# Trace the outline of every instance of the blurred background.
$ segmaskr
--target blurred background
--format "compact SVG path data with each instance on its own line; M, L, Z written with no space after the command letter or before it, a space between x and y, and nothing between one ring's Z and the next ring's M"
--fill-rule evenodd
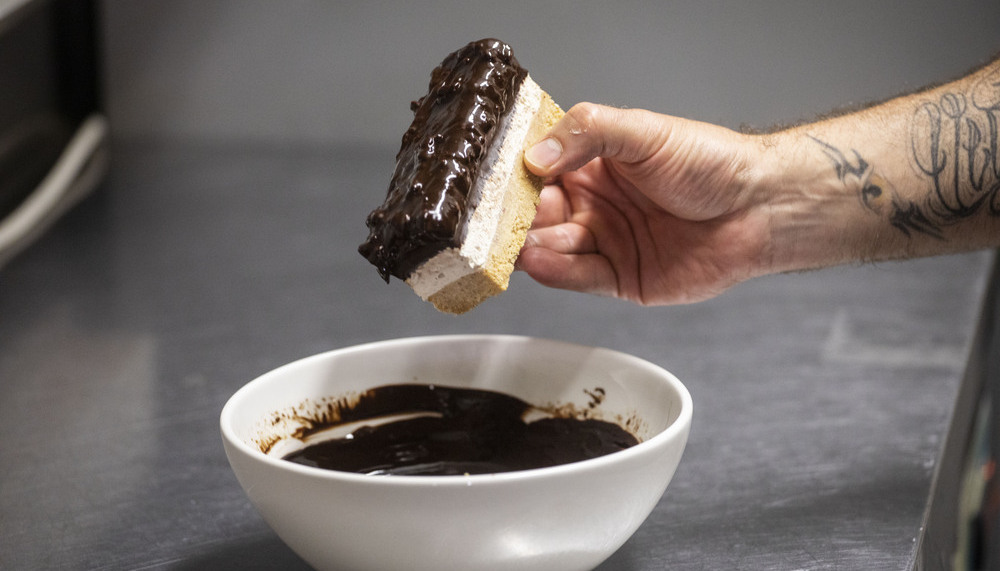
M396 147L411 118L408 103L425 93L430 71L450 52L475 39L494 36L512 45L516 57L564 109L584 100L648 109L738 127L746 125L758 128L807 119L835 108L877 100L960 75L1000 51L1000 7L995 0L836 1L830 2L717 0L665 1L620 0L480 1L468 0L336 2L309 0L155 0L142 2L106 0L102 3L107 109L117 138L156 136L289 144L329 143Z
M391 158L412 116L408 104L425 93L430 72L449 52L482 37L496 37L511 44L518 59L565 110L584 100L625 107L638 107L738 128L763 129L805 121L835 109L856 107L962 75L1000 51L1000 9L993 0L890 2L707 1L703 2L593 1L524 2L398 1L363 2L192 0L131 2L115 0L0 0L0 265L32 240L101 179L108 141L117 141L121 153L138 141L169 143L352 150L383 158L381 184L371 189L372 205L379 202L393 166ZM79 160L49 168L66 148L74 148ZM68 184L36 188L50 170Z
M353 343L436 333L517 333L624 350L663 365L683 379L698 404L688 450L668 497L629 544L602 569L902 569L914 559L937 462L966 359L991 256L989 252L760 278L701 304L656 309L541 287L517 272L509 292L458 319L437 312L398 281L387 287L355 249L365 236L364 216L384 198L401 136L411 121L409 102L425 94L430 72L448 53L484 36L504 39L539 84L565 108L585 100L755 129L794 123L955 78L1000 52L1000 4L995 0L544 1L94 0L0 0L0 454L0 569L304 569L256 514L229 470L217 433L220 407L247 380L293 359ZM7 259L46 229L17 259Z

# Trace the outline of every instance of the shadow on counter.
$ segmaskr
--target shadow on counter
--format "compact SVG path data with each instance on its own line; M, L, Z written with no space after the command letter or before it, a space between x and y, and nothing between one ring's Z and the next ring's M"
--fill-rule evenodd
M266 534L236 539L222 543L215 543L202 547L203 551L186 558L182 561L169 566L172 569L190 571L210 569L217 571L247 571L262 570L311 571L311 567L288 547L275 534Z

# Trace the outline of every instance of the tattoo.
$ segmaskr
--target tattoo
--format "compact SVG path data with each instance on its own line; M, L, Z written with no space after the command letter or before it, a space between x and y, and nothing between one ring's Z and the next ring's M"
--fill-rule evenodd
M860 185L859 198L864 207L875 214L886 217L891 225L909 237L912 232L922 233L943 240L940 228L934 224L917 204L900 198L891 184L883 177L855 150L851 149L852 159L848 158L841 150L815 137L810 137L821 146L824 153L832 162L839 180L849 185L856 181Z
M968 95L961 93L944 93L939 100L923 103L914 114L911 133L911 152L917 171L930 179L932 190L930 204L936 217L945 225L973 215L985 208L993 216L1000 216L1000 156L998 152L998 125L1000 121L1000 66L974 85Z
M975 84L968 93L946 92L935 101L924 102L914 113L911 124L910 141L910 156L919 175L927 180L930 188L923 202L902 198L884 177L853 148L847 153L812 136L833 164L839 180L847 184L860 184L859 199L865 208L883 217L894 227L907 236L917 233L944 240L943 228L983 212L993 217L1000 216L1000 64Z

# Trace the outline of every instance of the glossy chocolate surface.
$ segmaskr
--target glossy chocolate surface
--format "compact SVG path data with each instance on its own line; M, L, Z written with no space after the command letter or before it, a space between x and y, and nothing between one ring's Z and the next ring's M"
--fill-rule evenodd
M371 262L387 282L390 275L405 279L424 261L445 248L460 245L466 225L475 205L470 203L470 193L489 149L497 136L502 118L512 109L518 89L527 73L512 55L510 46L496 39L484 39L469 44L448 56L432 73L427 94L411 104L415 118L404 135L385 202L368 215L369 236L358 251Z
M617 424L590 418L555 416L525 422L524 415L535 407L513 396L493 391L413 384L381 386L366 392L355 405L335 411L336 423L320 423L308 433L315 433L348 421L370 420L401 413L416 413L420 416L363 426L347 436L321 441L285 456L286 460L314 467L374 475L452 475L497 473L553 466L597 457L628 448L639 442L633 435Z

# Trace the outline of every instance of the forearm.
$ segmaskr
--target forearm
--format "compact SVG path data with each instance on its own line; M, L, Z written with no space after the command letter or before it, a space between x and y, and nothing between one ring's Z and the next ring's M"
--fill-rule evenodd
M787 271L847 263L939 254L1000 245L1000 163L998 133L1000 122L1000 59L961 80L851 114L753 138L762 158L758 181L771 215L771 247L762 263L770 271Z

